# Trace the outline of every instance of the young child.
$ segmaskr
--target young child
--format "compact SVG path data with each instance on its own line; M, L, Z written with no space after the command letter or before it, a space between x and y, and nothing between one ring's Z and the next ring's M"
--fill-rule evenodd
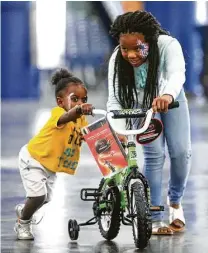
M82 142L82 135L80 129L87 125L86 116L84 115L92 115L93 106L91 104L87 104L87 90L81 80L74 76L65 69L60 69L52 76L52 85L55 85L55 94L57 103L57 107L52 109L50 118L37 135L32 138L29 143L21 148L19 155L19 170L26 193L27 199L24 205L20 204L15 207L17 218L14 229L18 239L29 240L35 239L34 238L31 227L32 216L40 207L51 199L52 189L56 179L56 172L64 172L72 175L75 173L80 157L80 149Z

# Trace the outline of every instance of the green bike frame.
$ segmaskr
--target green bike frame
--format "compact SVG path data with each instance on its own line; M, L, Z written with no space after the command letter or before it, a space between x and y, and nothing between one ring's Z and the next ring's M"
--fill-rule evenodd
M106 178L102 187L101 191L105 191L105 189L109 186L117 186L120 192L121 202L121 211L125 211L128 206L127 190L125 186L125 183L130 174L134 171L134 173L139 172L139 168L137 164L137 156L136 145L134 141L133 136L129 136L129 140L127 144L127 150L128 148L127 156L128 166L121 171L116 174L111 176L110 178ZM150 190L147 184L146 185L146 189L148 202L150 203ZM103 209L106 208L107 204L108 203L104 202L99 204L99 209Z

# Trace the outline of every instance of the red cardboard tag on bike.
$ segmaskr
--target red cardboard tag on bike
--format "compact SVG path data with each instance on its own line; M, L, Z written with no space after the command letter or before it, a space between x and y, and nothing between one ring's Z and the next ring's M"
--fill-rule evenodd
M108 177L112 175L112 173L116 174L128 166L127 158L124 150L117 136L110 126L106 119L107 118L102 118L83 128L82 129L83 136L88 146L98 165L100 170L104 177Z
M163 125L161 121L157 119L152 119L150 124L147 130L141 134L138 134L136 137L137 142L142 145L150 143L158 138L163 130Z

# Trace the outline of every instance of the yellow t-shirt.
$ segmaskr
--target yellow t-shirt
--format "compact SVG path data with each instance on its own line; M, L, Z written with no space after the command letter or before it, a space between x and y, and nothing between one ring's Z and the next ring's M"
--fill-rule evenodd
M56 107L52 109L50 118L37 135L32 138L29 142L27 146L29 152L33 158L40 162L40 164L49 170L55 172L64 172L70 174L74 174L76 170L79 161L80 155L80 150L82 141L81 136L81 128L87 125L86 117L82 116L78 118L76 122L69 122L61 126L57 126L57 123L60 117L66 111L60 107Z

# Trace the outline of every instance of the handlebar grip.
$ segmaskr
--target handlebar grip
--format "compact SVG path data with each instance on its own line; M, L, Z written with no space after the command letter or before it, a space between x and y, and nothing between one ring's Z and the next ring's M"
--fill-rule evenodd
M113 114L112 118L116 119L127 118L132 118L145 117L146 115L146 111L141 109L124 109L122 110L111 110L110 112L114 113Z
M179 102L177 101L172 102L170 105L169 103L168 109L172 109L180 107L179 106Z

